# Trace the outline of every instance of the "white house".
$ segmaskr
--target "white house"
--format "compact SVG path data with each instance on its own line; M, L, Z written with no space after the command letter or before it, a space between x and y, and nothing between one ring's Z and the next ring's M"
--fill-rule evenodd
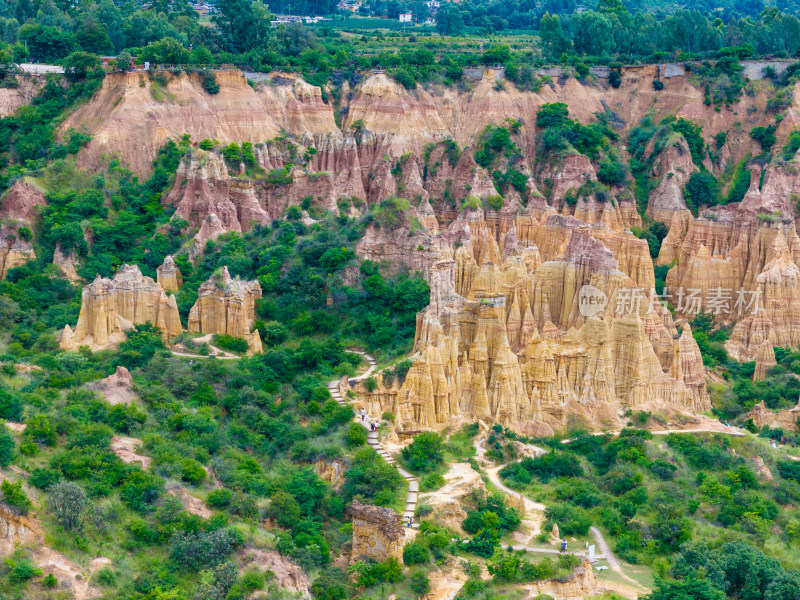
M399 22L406 23L411 23L413 17L412 13L400 13L399 16Z

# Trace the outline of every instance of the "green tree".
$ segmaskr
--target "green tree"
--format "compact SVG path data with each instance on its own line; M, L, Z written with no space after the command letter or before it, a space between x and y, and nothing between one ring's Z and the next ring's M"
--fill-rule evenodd
M430 583L428 577L425 573L420 571L415 573L410 577L409 584L410 589L417 597L421 597L427 594L430 589Z
M160 477L143 471L133 471L126 478L120 489L120 499L132 509L141 512L145 512L154 508L154 504L162 494L163 490L163 482Z
M44 62L59 60L66 57L73 50L74 44L72 36L53 27L25 24L20 28L19 39L27 48L32 59Z
M27 515L33 506L33 504L25 492L22 488L22 481L18 481L14 483L5 478L0 485L0 490L2 493L3 502L4 502L23 515Z
M572 43L569 37L563 28L560 17L555 14L551 15L547 12L541 17L539 33L545 55L552 60L561 57L562 54L569 52L572 48Z
M78 51L72 53L63 60L65 75L72 80L78 80L94 74L95 71L99 69L101 62L100 57L95 54L83 51Z
M77 28L75 34L76 41L82 50L86 52L100 55L112 52L114 48L110 38L103 26L94 19L89 18L83 21Z
M443 35L455 36L463 33L465 26L461 11L457 3L449 2L445 2L440 5L436 15L436 27L438 32Z
M220 0L216 6L219 12L212 17L212 21L216 26L222 39L229 49L234 52L241 52L264 47L272 36L270 21L275 17L270 12L268 6L260 1L240 0Z
M116 57L117 67L119 70L126 71L130 69L130 66L133 60L133 57L129 51L123 51Z
M5 467L10 464L14 457L16 445L13 437L7 427L3 426L0 429L0 466Z
M692 174L685 187L684 192L686 199L687 205L695 214L699 207L704 205L709 206L717 204L718 196L718 185L715 177L710 173L706 171L703 171Z
M75 482L59 481L51 486L48 490L48 508L54 515L61 526L68 532L77 531L82 527L84 515L89 505L86 493L82 487Z
M411 470L417 472L431 472L444 462L443 453L443 441L440 435L434 432L423 432L416 436L411 444L402 449L401 456Z

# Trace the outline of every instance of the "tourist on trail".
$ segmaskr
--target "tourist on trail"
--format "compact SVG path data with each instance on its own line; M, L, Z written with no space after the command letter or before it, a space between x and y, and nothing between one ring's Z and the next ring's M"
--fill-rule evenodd
M361 420L364 421L366 418L366 412L364 408L361 408L360 412L361 416Z
M566 540L562 538L561 542L561 546L560 551L562 552L566 552L567 550L568 544Z

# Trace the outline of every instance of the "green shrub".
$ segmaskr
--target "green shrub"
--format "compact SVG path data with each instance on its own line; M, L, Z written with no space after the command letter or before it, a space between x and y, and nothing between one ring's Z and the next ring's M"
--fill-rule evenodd
M434 432L424 432L417 435L411 444L401 450L401 455L410 470L419 473L429 473L433 471L444 462L443 451L443 441L440 435Z
M6 427L3 425L0 429L0 466L6 467L10 464L14 457L16 445L13 437Z
M545 515L550 522L558 524L561 535L586 535L592 523L591 514L583 508L566 504L549 505L545 511Z
M182 480L193 485L199 485L206 479L206 472L203 466L197 461L191 458L187 458L180 461L181 475Z
M698 208L703 205L710 206L717 204L718 194L718 186L716 178L710 173L706 171L702 171L693 174L688 181L684 190L684 194L686 198L687 206L696 214Z
M403 548L403 562L407 565L415 565L428 563L430 560L430 552L427 546L423 543L419 541L413 541L406 544Z
M622 185L626 180L628 171L626 165L620 162L613 156L600 162L596 177L603 183L607 185Z
M350 449L356 448L365 445L368 439L368 433L366 429L358 423L351 423L348 428L345 440L345 445Z
M786 160L792 160L800 148L800 131L796 129L793 129L788 136L787 141L782 150L782 157Z
M220 87L218 83L215 75L213 71L203 71L202 78L202 85L204 90L208 93L212 95L216 95L219 91Z
M33 506L32 502L22 488L22 480L14 483L5 478L0 485L0 491L2 491L2 501L22 515L27 515Z
M673 122L673 129L684 137L690 149L693 162L700 168L706 155L705 150L705 143L701 135L702 126L694 123L682 117Z
M94 580L99 584L105 587L112 587L116 586L116 574L111 568L106 566L96 573Z
M228 507L230 505L233 498L233 493L231 490L224 488L212 490L206 498L206 503L210 508L220 509Z
M435 490L443 486L445 483L444 477L439 473L433 472L435 473L429 473L423 476L420 480L420 491L425 492Z
M156 501L159 499L163 491L163 481L155 475L142 471L134 471L128 475L120 489L120 499L132 509L141 512L152 510Z
M212 337L212 344L224 350L238 354L245 354L249 349L249 345L247 341L241 338L233 336L229 334L221 334L215 333Z
M546 484L551 478L566 477L581 477L585 473L578 460L570 453L553 451L535 458L527 457L521 461L504 467L500 472L500 476L521 483L529 483L532 477L536 477ZM527 477L522 472L527 473Z
M7 558L5 562L10 571L7 577L11 583L16 585L23 584L35 577L42 575L42 571L38 568L27 558L23 558L19 560L15 560L11 558Z
M772 125L767 127L757 126L752 129L749 136L761 145L762 151L768 152L777 141L775 134L776 126Z
M409 585L410 589L417 597L421 597L427 594L430 590L430 583L427 575L423 572L414 572L409 579Z

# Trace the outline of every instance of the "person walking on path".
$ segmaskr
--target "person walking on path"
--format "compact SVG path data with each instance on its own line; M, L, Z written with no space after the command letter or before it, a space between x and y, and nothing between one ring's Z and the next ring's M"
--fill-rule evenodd
M361 419L363 422L366 418L366 412L364 408L362 407L360 411Z

